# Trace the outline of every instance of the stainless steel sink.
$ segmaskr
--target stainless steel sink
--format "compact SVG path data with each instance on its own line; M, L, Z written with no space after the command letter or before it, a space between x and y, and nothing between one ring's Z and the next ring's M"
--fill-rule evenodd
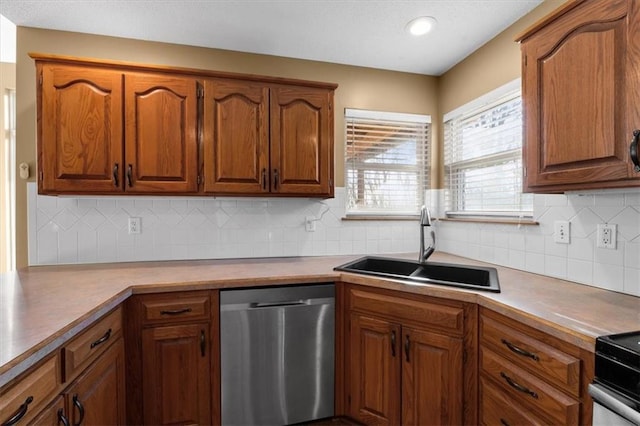
M489 267L481 267L434 262L420 263L416 261L379 257L367 256L334 268L334 270L355 273L405 280L412 284L435 284L494 292L500 292L500 288L496 269Z

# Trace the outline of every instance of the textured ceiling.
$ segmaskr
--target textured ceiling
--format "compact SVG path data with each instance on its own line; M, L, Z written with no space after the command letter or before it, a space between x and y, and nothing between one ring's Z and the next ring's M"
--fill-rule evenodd
M432 75L439 76L539 4L543 0L325 0L187 0L183 1L169 0L0 0L0 13L19 26L43 28L224 49ZM417 16L434 16L438 22L434 30L426 36L414 38L405 31L406 23Z

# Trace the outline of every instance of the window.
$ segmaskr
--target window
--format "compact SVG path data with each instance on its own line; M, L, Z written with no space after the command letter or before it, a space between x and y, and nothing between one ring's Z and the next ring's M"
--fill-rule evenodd
M520 81L516 80L446 115L444 122L445 199L448 216L495 216L532 217L532 194L522 194L522 110L520 88Z
M424 201L425 190L429 187L429 164L430 116L348 109L345 112L346 134L345 169L346 179L346 208L347 216L360 215L387 216L416 215Z

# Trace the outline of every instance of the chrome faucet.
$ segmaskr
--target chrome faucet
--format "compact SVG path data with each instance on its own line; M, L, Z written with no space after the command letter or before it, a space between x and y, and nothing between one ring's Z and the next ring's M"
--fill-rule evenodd
M431 226L431 219L429 211L426 206L422 206L420 216L420 249L418 259L419 263L425 263L428 258L432 255L435 250L436 241L435 238L435 232L432 230L430 231L432 243L429 247L425 249L424 244L424 231L425 227Z

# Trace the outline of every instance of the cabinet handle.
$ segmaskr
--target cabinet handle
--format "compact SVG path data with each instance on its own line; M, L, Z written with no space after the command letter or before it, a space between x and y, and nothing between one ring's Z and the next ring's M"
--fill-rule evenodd
M163 315L179 315L184 313L188 313L192 311L192 308L181 308L183 309L168 310L164 310L160 311L160 314Z
M514 345L505 339L501 339L501 342L505 345L513 352L519 355L527 357L532 359L539 362L539 358L536 354L520 348Z
M262 185L263 191L266 191L267 189L267 183L266 170L264 167L262 170Z
M108 329L106 333L100 338L92 343L91 342L90 349L92 349L108 340L110 338L112 331L112 329Z
M10 426L14 425L20 421L28 411L28 405L33 402L33 396L28 396L23 404L21 404L16 413L5 422L2 423L2 426Z
M116 188L119 187L119 164L117 163L114 164L113 173L113 177L114 185Z
M393 330L391 332L391 353L394 358L396 355L396 332L397 331Z
M68 420L64 414L64 412L62 408L60 408L57 413L58 421L58 425L62 424L64 426L70 426L70 424Z
M132 166L133 165L129 164L127 170L127 183L129 187L131 187L133 186L132 177Z
M276 191L278 190L279 180L279 174L277 169L274 169L274 188L272 188Z
M201 330L200 340L200 344L201 356L204 357L205 357L206 342L205 341L205 334L204 330Z
M633 137L630 146L630 156L632 161L634 165L634 172L640 172L640 163L639 154L638 149L639 151L640 135L640 129L633 130Z
M73 401L73 405L78 408L79 414L79 421L76 423L74 423L74 426L80 426L82 423L84 419L85 411L83 406L80 400L79 399L77 394L74 394L72 399Z
M512 387L517 390L523 393L525 393L531 396L536 399L538 399L538 395L536 392L532 391L526 387L521 385L516 382L503 372L499 373L503 379Z
M500 418L500 424L503 426L510 426L508 422L502 418Z
M406 362L409 362L410 360L410 354L409 356L410 350L410 339L408 334L407 333L405 340L404 348L405 352L405 356Z

